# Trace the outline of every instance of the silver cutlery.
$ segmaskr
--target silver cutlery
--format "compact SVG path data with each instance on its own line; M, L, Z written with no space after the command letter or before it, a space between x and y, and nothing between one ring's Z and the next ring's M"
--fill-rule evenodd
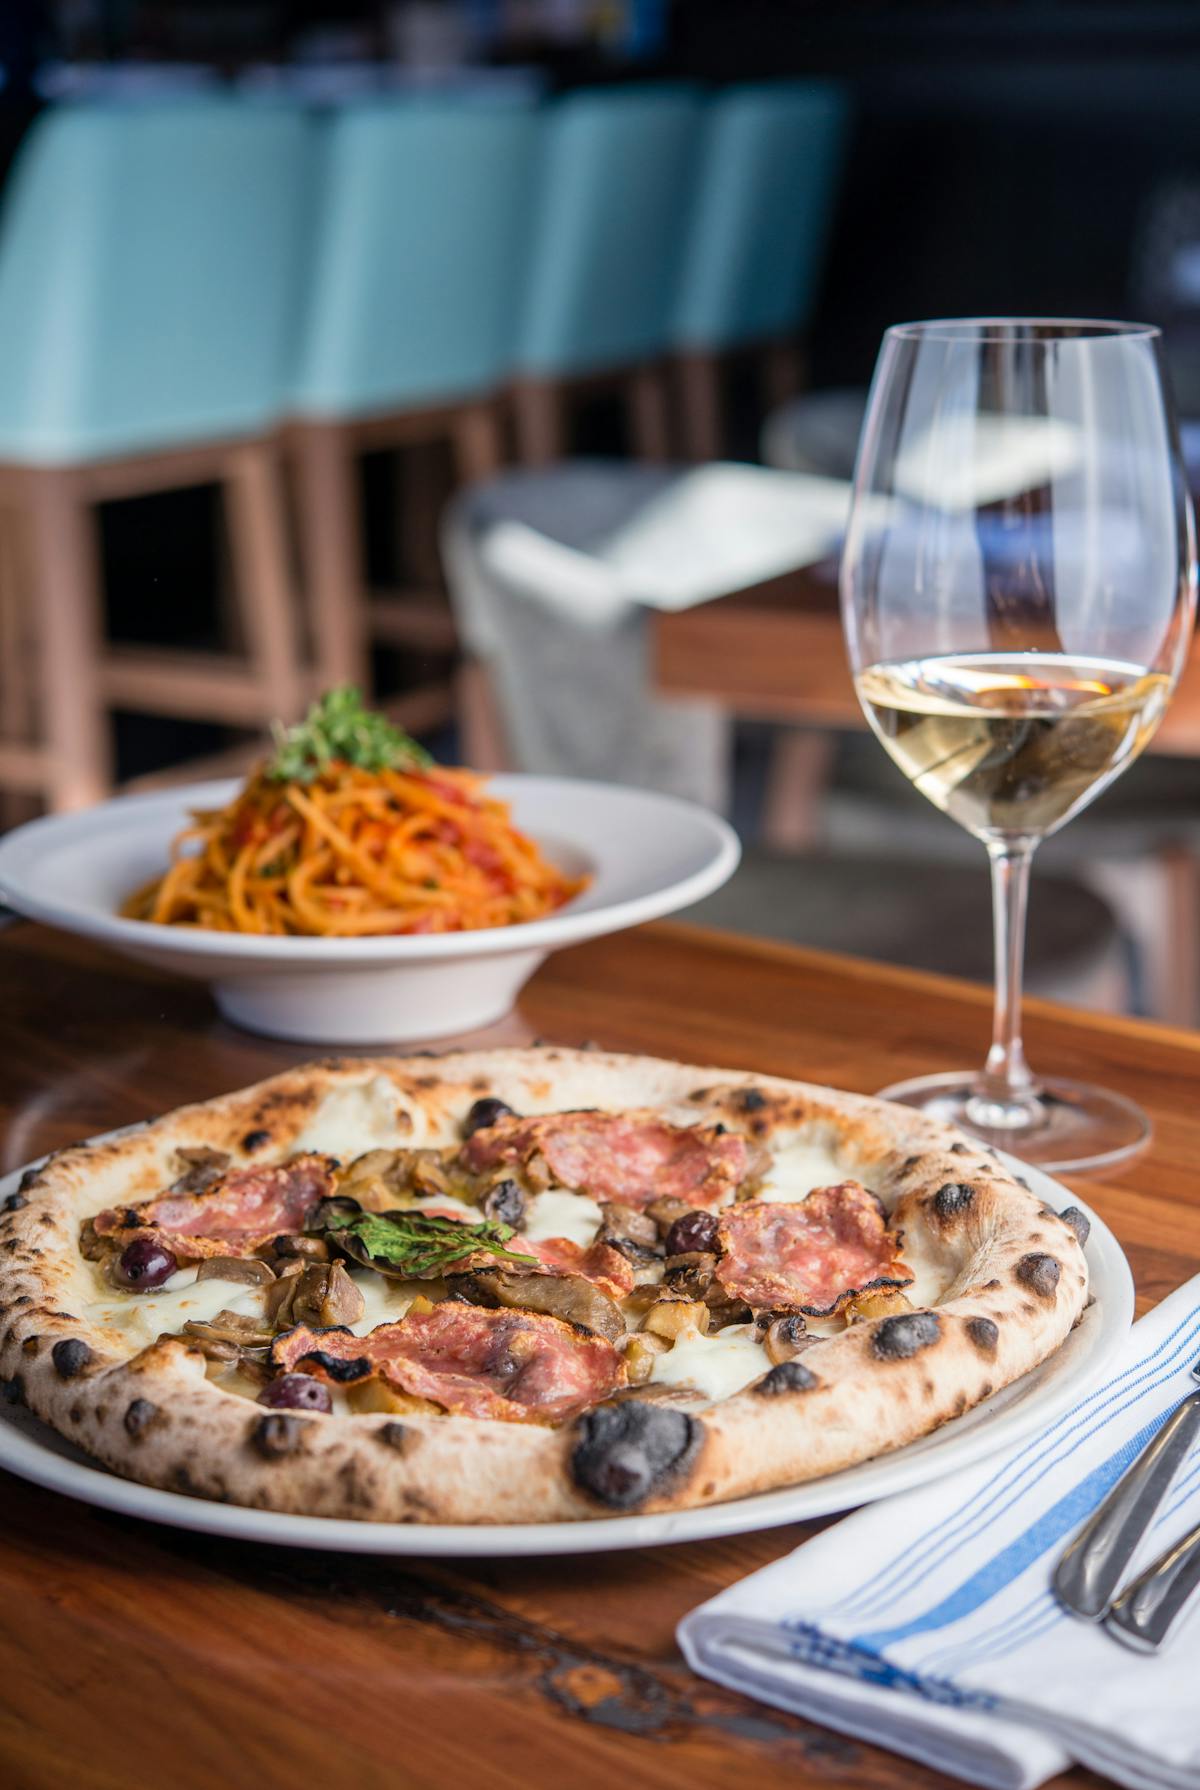
M1153 1565L1114 1603L1120 1582L1200 1431L1200 1390L1185 1396L1148 1446L1132 1463L1060 1559L1051 1584L1056 1597L1068 1611L1088 1621L1103 1622L1111 1611L1110 1631L1130 1644L1151 1650L1160 1643L1173 1619L1200 1578L1200 1546L1185 1564L1180 1556L1184 1543ZM1192 1368L1192 1377L1200 1381L1199 1361Z
M1200 1583L1200 1528L1199 1524L1148 1568L1117 1597L1104 1620L1105 1631L1129 1647L1142 1652L1154 1652L1161 1646L1175 1620Z

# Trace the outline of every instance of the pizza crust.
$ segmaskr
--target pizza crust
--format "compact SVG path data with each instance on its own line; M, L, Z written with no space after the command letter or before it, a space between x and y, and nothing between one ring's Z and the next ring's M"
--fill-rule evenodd
M266 1509L372 1521L463 1523L538 1522L686 1508L822 1477L923 1436L1026 1373L1062 1345L1088 1301L1087 1261L1075 1228L1012 1178L985 1148L907 1109L806 1084L644 1058L548 1047L390 1060L327 1060L295 1069L254 1087L172 1113L106 1141L68 1148L28 1174L0 1221L0 1372L12 1396L117 1472L153 1486ZM720 1119L768 1145L833 1157L840 1177L862 1179L889 1207L927 1312L853 1325L722 1402L686 1411L668 1398L625 1397L561 1428L437 1416L273 1413L210 1382L202 1355L180 1340L164 1339L133 1355L121 1335L86 1318L98 1297L95 1270L78 1252L79 1224L107 1206L148 1197L170 1180L175 1149L200 1143L231 1152L238 1166L312 1148L353 1155L373 1146L451 1142L469 1105L486 1092L527 1114L581 1106L657 1108L678 1124Z

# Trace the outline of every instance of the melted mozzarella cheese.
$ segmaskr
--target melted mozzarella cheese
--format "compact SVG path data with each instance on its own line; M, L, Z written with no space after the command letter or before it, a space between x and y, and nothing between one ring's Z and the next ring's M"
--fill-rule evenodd
M705 1336L696 1330L683 1330L669 1351L655 1357L650 1378L653 1382L693 1388L712 1401L728 1398L769 1370L771 1364L761 1344L755 1340L752 1325L735 1325Z
M801 1140L774 1151L771 1165L755 1198L767 1201L789 1202L801 1200L817 1188L836 1184L850 1177L846 1167L838 1161L832 1150L824 1144Z
M353 1276L355 1284L364 1296L365 1304L364 1315L349 1327L356 1335L365 1335L381 1324L393 1322L404 1316L415 1298L422 1293L428 1295L431 1290L431 1282L392 1279L373 1271L367 1271Z
M223 1310L257 1316L263 1309L263 1287L213 1278L197 1281L197 1269L187 1268L174 1273L159 1292L121 1294L116 1292L86 1307L82 1315L89 1322L118 1331L130 1343L140 1347L153 1342L159 1335L177 1333L188 1320L208 1322Z
M602 1219L601 1207L589 1197L558 1189L548 1189L529 1200L523 1221L518 1228L532 1243L552 1238L565 1238L585 1248L593 1242Z
M412 1142L412 1131L406 1110L402 1108L396 1087L386 1078L378 1076L365 1083L333 1089L323 1099L307 1125L294 1140L290 1150L296 1153L308 1151L332 1155L347 1163L373 1148L402 1146Z

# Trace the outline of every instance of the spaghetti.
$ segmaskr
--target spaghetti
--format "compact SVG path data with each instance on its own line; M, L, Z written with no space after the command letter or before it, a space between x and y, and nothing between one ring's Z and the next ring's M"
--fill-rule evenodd
M393 765L366 765L318 751L305 760L296 758L296 728L227 808L194 814L193 823L177 837L167 872L134 893L122 906L122 915L159 924L265 935L355 936L441 933L519 924L551 914L585 886L587 877L569 877L546 859L535 843L512 825L507 804L486 794L476 774L429 764L413 745L406 755L392 749Z

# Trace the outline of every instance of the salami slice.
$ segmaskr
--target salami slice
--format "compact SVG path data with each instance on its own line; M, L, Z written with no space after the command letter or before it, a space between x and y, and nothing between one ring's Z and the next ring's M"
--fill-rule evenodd
M829 1315L856 1293L871 1287L910 1285L914 1275L899 1257L899 1238L888 1229L880 1201L858 1182L849 1181L814 1191L803 1202L748 1202L722 1213L717 1233L721 1257L715 1273L732 1297L758 1309L796 1308L810 1315Z
M503 1164L521 1168L533 1187L557 1186L586 1194L594 1199L641 1207L657 1198L676 1197L696 1207L712 1207L729 1198L751 1170L752 1149L746 1138L715 1125L679 1127L648 1111L613 1113L580 1111L521 1119L506 1119L474 1133L463 1146L460 1160L473 1174Z
M276 1339L272 1362L285 1372L298 1368L341 1382L353 1382L378 1374L395 1389L436 1403L449 1412L508 1421L560 1422L607 1398L626 1378L623 1359L610 1341L583 1332L554 1317L507 1309L490 1309L446 1301L360 1336L344 1330L316 1330L302 1325Z
M534 1255L541 1266L550 1272L583 1276L614 1299L621 1299L633 1290L635 1279L633 1268L625 1257L609 1243L598 1239L586 1248L570 1239L554 1237L535 1242L515 1238L509 1247Z
M113 1208L99 1213L93 1222L96 1235L122 1241L150 1230L163 1237L179 1260L193 1260L212 1255L248 1255L275 1235L301 1232L306 1214L314 1204L334 1191L334 1163L324 1156L302 1153L279 1165L232 1170L201 1192L172 1192L127 1208Z

